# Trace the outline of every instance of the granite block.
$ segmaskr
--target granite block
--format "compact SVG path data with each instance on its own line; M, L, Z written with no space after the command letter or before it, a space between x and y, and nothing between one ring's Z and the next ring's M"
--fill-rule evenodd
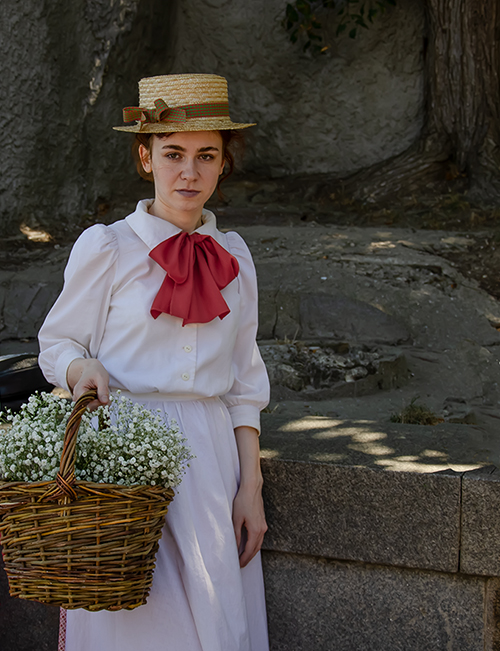
M269 459L261 459L264 478L264 498L269 529L265 537L264 548L269 550L300 553L322 557L453 572L458 570L459 552L460 476L447 474L418 474L402 472L378 471L362 468Z
M485 647L483 621L486 579L352 563L342 563L297 555L265 552L263 556L271 651L445 651L493 651L494 647Z
M462 479L462 521L460 571L467 573L500 577L500 472L492 467L482 472L465 473Z
M56 651L58 643L59 608L42 604L38 602L9 597L7 577L3 568L0 554L0 651Z

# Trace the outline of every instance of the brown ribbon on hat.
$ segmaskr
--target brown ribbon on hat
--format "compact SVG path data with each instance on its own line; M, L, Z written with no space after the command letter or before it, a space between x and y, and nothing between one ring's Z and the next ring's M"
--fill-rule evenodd
M135 120L152 123L165 122L184 122L189 119L204 117L229 117L229 108L227 102L214 102L202 104L195 104L176 107L169 107L163 99L159 98L154 101L155 108L149 109L138 107L127 107L123 109L123 118L124 122L131 122Z

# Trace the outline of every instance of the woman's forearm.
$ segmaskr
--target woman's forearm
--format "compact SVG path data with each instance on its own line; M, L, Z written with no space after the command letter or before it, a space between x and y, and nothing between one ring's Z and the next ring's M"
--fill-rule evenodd
M251 427L236 427L235 433L240 463L240 485L233 504L233 522L237 545L240 552L240 566L244 567L255 555L260 550L267 527L264 511L262 496L262 489L263 481L260 466L259 439L257 430ZM246 531L246 541L243 535Z
M235 434L240 464L240 489L257 490L261 490L263 483L260 464L260 453L259 438L257 430L252 427L241 426L234 429Z

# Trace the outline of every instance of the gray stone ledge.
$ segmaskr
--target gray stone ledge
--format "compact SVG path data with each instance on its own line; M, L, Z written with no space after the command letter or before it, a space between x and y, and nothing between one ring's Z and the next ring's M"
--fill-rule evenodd
M264 542L265 549L319 556L332 559L339 559L452 572L457 572L459 560L460 475L433 474L425 475L403 472L378 472L365 468L336 466L329 464L263 459L264 496L269 529Z
M410 425L370 420L358 420L306 414L302 403L289 401L281 404L283 413L262 413L261 453L263 458L325 463L346 466L356 466L381 470L407 471L426 474L450 470L464 472L495 463L498 456L497 443L481 428L463 424L443 423L433 426ZM329 405L336 407L335 401L309 404L313 409L325 410Z

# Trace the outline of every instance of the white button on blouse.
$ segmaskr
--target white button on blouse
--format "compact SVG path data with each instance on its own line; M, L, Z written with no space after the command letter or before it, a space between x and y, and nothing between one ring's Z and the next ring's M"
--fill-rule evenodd
M185 381L189 380L190 377L188 373L183 373L181 377Z
M188 353L192 351L192 346L190 345L185 345L184 347L184 351Z

